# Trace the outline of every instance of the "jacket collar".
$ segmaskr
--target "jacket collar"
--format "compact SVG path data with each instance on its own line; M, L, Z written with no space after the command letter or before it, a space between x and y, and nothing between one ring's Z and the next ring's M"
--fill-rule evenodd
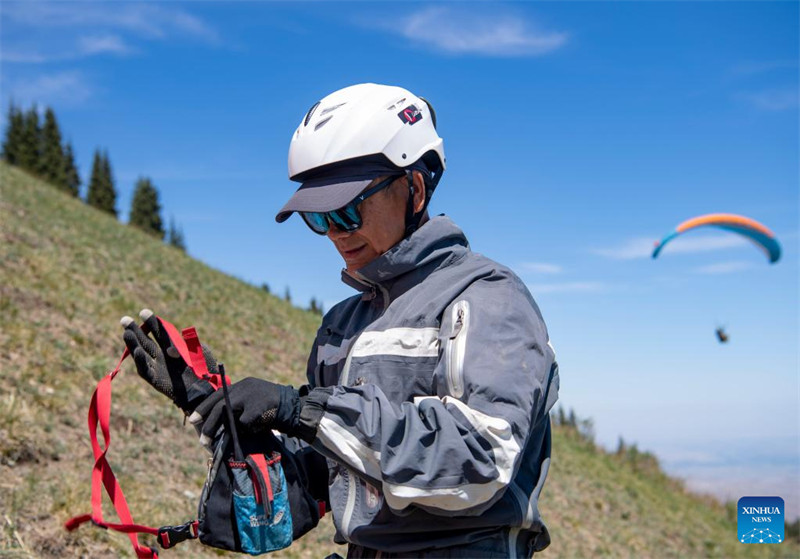
M469 244L464 234L458 226L446 216L442 215L432 218L411 235L405 238L369 264L353 273L342 270L342 281L361 292L374 291L376 286L389 293L394 298L422 280L438 268L448 265L464 256L469 251Z

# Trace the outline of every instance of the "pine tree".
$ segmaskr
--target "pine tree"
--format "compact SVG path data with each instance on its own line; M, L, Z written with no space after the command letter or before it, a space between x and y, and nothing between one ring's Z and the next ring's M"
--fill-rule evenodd
M8 117L8 121L5 138L2 146L3 152L3 157L8 164L15 165L19 165L20 150L25 126L24 116L21 110L15 106L12 101L9 106Z
M94 156L92 172L88 188L86 201L89 205L113 215L117 217L116 202L116 194L107 153L96 150Z
M66 142L64 149L64 171L66 190L75 197L79 197L79 190L81 182L78 170L74 158L73 150L70 142Z
M175 224L174 216L171 216L167 237L167 243L185 252L186 250L185 238L182 229Z
M284 296L284 300L289 303L291 303L291 295L289 287L287 285Z
M96 150L94 154L91 174L87 188L86 203L97 208L96 202L97 203L98 194L101 189L102 178L101 175L101 154L99 150Z
M38 167L40 176L44 179L62 190L67 190L66 171L65 158L62 146L61 135L55 114L49 106L45 113L45 118L41 133L41 153Z
M102 175L105 185L106 189L114 193L114 202L116 202L116 191L109 157L108 152L104 149L101 160L102 168ZM117 215L115 209L114 213Z
M324 314L323 309L321 304L317 302L316 298L312 296L309 306L308 310L315 314L322 315Z
M129 223L130 224L156 236L160 239L164 238L164 230L162 220L160 215L161 209L158 197L158 193L156 189L149 178L142 178L137 180L134 191L131 208Z
M37 108L34 106L25 113L24 118L24 124L20 143L19 158L18 165L29 172L38 173L40 161L41 133Z

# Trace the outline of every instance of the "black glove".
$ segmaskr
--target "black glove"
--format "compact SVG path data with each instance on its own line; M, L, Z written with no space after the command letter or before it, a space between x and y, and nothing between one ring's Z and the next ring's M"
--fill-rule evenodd
M299 391L290 386L280 385L259 378L248 377L228 387L229 398L234 418L239 426L245 431L251 433L259 433L273 428L291 436L305 436L304 430L300 424L300 412L303 404ZM219 389L197 406L189 421L196 426L202 423L200 442L207 447L214 438L219 428L226 420L226 407L223 390Z
M157 390L169 398L188 415L208 396L214 392L213 386L207 381L198 378L172 345L168 335L153 312L148 309L143 309L140 314L146 328L154 338L149 337L136 323L133 318L126 316L122 318L121 323L124 328L123 339L134 360L138 374ZM206 346L202 346L204 356L209 372L213 374L218 373L216 360L211 352Z

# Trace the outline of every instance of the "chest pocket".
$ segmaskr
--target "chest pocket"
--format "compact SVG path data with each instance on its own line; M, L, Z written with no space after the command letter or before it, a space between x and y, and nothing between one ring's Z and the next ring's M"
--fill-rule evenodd
M347 355L354 338L344 338L343 334L337 330L333 329L328 329L324 338L320 339L317 348L317 361L314 373L316 385L321 387L339 384L340 375L345 365Z
M439 329L431 327L423 328L412 328L402 327L389 329L382 331L368 331L361 334L353 344L348 361L348 365L343 372L345 383L352 386L368 383L375 384L393 401L398 402L409 401L416 396L431 394L433 373L439 357Z
M460 399L464 393L464 360L467 347L467 339L470 326L470 306L468 301L463 299L456 302L451 309L450 318L450 327L444 340L444 350L446 381L448 394Z

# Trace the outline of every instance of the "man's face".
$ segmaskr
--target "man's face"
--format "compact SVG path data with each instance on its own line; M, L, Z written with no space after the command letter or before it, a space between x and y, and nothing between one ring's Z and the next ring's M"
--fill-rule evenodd
M357 231L350 233L343 232L334 226L330 227L327 235L343 258L348 272L353 272L365 266L399 242L403 238L405 230L405 216L408 193L408 183L406 177L400 177L389 187L364 200L358 208L363 224ZM387 177L379 177L371 182L367 188L374 186ZM417 198L415 188L415 203ZM415 186L417 181L415 176Z

